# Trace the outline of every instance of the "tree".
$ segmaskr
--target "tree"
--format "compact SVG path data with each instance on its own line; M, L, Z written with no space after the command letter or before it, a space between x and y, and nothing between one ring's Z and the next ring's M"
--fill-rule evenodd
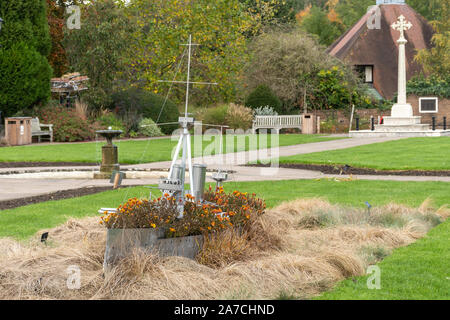
M441 19L431 22L436 32L433 36L431 40L433 47L429 49L420 50L414 59L423 65L425 72L444 78L450 74L450 6L448 2L443 2L441 9Z
M340 0L336 5L335 9L341 20L346 29L351 27L366 14L369 7L375 4L375 0L360 0L356 1L352 0Z
M325 48L318 44L316 40L304 32L296 30L288 33L276 32L261 35L251 44L252 59L246 69L246 88L250 92L260 85L267 85L283 101L286 106L297 108L304 105L306 92L306 101L310 107L320 108L333 104L324 101L316 90L324 77L319 77L320 70L332 70L334 66L339 66L339 82L345 83L345 87L352 91L356 90L359 82L352 70L337 59L332 57L325 52Z
M334 13L334 11L330 11L327 15L327 12L316 6L312 6L308 15L307 15L301 20L300 25L305 31L318 37L319 43L327 46L333 43L342 33L345 29L341 22Z
M46 0L48 9L47 12L49 28L51 39L52 44L50 53L48 59L51 66L53 70L53 75L58 77L64 74L68 67L68 63L67 59L66 52L63 46L64 33L63 28L65 21L64 17L65 13L65 5L59 5L56 1L52 0Z
M218 82L218 86L193 86L191 91L193 104L208 104L220 101L230 101L234 99L236 91L236 84L240 79L242 70L248 56L247 51L247 37L256 34L262 25L262 16L271 16L271 8L262 5L257 12L251 12L238 0L198 0L194 1L186 0L135 0L132 4L130 10L136 17L140 28L135 35L134 55L130 64L136 72L136 79L145 89L158 93L168 92L170 84L157 82L159 80L186 79L187 62L185 45L191 33L193 42L201 46L195 46L193 52L191 75L192 81ZM184 101L185 87L177 85L173 85L171 97L176 102Z
M429 21L442 20L444 17L442 10L443 5L448 4L448 0L429 0L425 1L421 0L407 0L406 2L415 10L423 16Z
M0 110L4 111L7 116L29 108L34 105L47 100L50 95L50 79L52 71L46 58L50 52L51 44L47 20L45 0L30 1L26 0L1 0L0 5L0 16L5 20L0 35Z
M108 106L111 102L111 95L120 85L118 81L127 70L128 64L127 58L130 54L132 44L130 35L134 32L135 22L128 17L122 3L114 0L97 0L97 1L81 5L81 15L82 25L80 30L69 30L65 27L65 46L72 71L76 71L89 76L89 90L83 95L91 108L99 109Z

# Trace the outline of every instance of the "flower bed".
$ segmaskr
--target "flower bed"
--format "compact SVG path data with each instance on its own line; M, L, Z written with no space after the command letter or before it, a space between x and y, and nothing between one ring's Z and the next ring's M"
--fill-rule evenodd
M206 203L202 203L190 195L186 195L188 199L185 204L184 215L183 219L178 219L177 200L167 194L152 201L134 198L129 200L124 204L118 207L117 212L106 212L100 221L108 230L108 237L105 258L105 265L112 263L118 258L131 251L132 247L137 247L162 251L164 255L178 255L193 258L201 247L201 238L206 235L220 232L232 228L243 230L260 215L264 214L266 207L264 200L257 198L255 194L242 193L238 191L226 194L222 187L214 191L210 188L203 196ZM167 241L163 239L172 239L175 241Z

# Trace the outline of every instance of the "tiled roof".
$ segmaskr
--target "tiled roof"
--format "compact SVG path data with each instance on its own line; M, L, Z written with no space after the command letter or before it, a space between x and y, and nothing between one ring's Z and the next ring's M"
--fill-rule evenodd
M352 65L374 65L374 88L385 98L392 99L397 90L398 46L397 41L399 37L399 32L392 29L391 24L396 21L400 15L405 16L406 20L410 21L413 25L411 29L405 32L405 36L408 41L406 47L407 77L408 79L416 73L422 70L421 66L414 62L414 57L418 50L430 48L433 30L430 24L419 14L406 4L387 4L375 6L373 10L380 9L380 29L368 29L367 22L373 13L367 13L351 28L334 43L328 48L327 52L336 57Z

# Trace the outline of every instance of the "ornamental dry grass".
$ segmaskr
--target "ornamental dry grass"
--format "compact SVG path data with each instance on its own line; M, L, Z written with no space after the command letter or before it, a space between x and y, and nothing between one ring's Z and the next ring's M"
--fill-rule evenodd
M40 244L38 235L27 243L22 243L9 239L0 239L0 298L5 299L273 299L285 297L308 298L331 288L336 282L345 278L362 275L369 264L375 263L387 255L395 248L407 245L422 237L434 226L450 215L450 209L443 207L436 211L428 200L418 209L392 204L373 209L369 217L367 210L338 206L319 199L298 200L283 204L257 219L248 229L237 232L228 231L205 239L205 247L195 261L178 257L160 258L137 250L105 275L102 268L106 230L98 224L99 218L91 218L69 221L64 225L50 231L47 245ZM81 289L69 290L67 286L69 266L78 266L81 272Z

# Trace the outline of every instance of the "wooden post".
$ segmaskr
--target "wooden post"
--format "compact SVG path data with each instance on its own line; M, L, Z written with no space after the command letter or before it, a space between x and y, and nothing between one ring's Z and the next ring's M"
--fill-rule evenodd
M353 103L352 106L352 110L351 115L349 128L349 132L351 131L352 127L353 118L355 109L355 105Z
M119 185L120 176L120 172L116 172L116 174L114 180L114 184L113 189L117 189Z
M321 130L320 121L320 116L317 116L317 134L320 134L320 128Z

